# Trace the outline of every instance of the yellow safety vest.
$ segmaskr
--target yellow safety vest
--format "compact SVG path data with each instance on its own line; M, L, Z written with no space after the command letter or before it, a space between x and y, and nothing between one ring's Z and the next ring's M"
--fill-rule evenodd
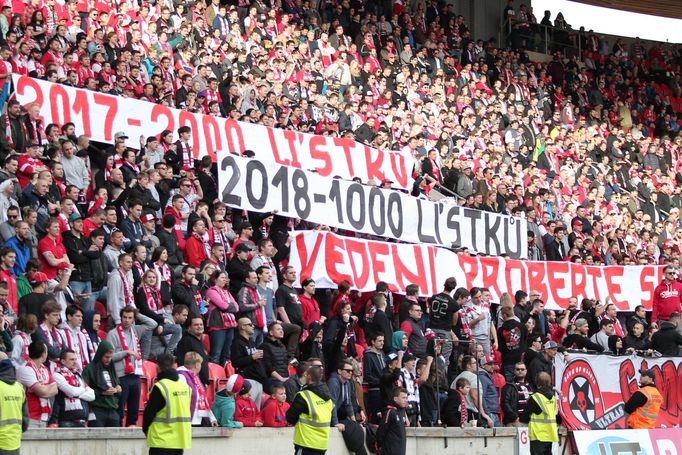
M21 444L22 426L22 412L25 399L25 394L23 386L18 381L10 385L0 380L0 448L7 451L11 451L19 449Z
M544 442L559 442L556 419L557 411L557 401L555 396L548 400L542 393L534 393L531 398L539 405L542 410L542 414L531 414L530 421L528 427L530 440Z
M191 420L191 388L182 381L173 381L169 379L163 379L154 384L165 400L166 406L158 412L149 428L147 435L147 444L149 448L183 449L191 448L192 435Z
M318 450L326 450L328 447L328 443L332 413L334 405L331 399L325 400L309 390L302 390L298 394L306 401L309 411L300 415L294 431L294 444L298 446Z

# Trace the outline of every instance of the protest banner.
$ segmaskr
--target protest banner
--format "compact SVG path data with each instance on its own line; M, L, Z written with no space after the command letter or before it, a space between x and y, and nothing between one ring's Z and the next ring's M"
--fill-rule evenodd
M282 165L267 165L259 160L221 153L218 162L219 192L223 202L232 207L259 212L278 211L281 215L296 218L350 231L414 243L423 243L448 246L463 246L488 255L507 255L513 258L527 258L527 223L524 219L457 206L453 202L433 202L394 191L338 179L326 178L314 173Z
M494 302L506 291L512 295L519 290L540 292L548 309L566 309L569 297L597 299L604 303L607 297L620 310L633 311L638 304L650 310L655 287L661 282L663 266L588 266L566 262L542 262L515 260L499 257L472 257L459 255L448 249L429 245L401 244L338 236L329 232L301 231L294 234L289 263L297 269L301 278L313 278L319 287L334 287L343 280L348 280L353 288L363 291L373 291L378 281L386 281L394 292L404 293L408 284L418 284L421 296L431 296L441 291L444 281L451 276L456 278L458 286L469 288L474 286L489 288Z
M251 149L260 160L266 163L281 164L307 170L313 170L323 177L338 176L343 179L358 177L364 182L372 179L378 182L385 179L392 180L396 188L411 189L413 182L412 174L413 160L409 153L375 149L347 138L336 138L275 128L208 115L191 113L186 111L131 98L126 98L72 87L23 76L13 75L14 92L17 100L25 106L35 103L40 106L40 114L45 124L54 123L60 126L72 121L76 126L77 134L84 134L95 141L113 143L115 132L124 131L128 137L126 144L130 147L139 149L139 137L158 136L164 129L175 133L180 126L189 126L192 130L191 143L195 159L208 154L215 162L217 153L221 151L238 154Z

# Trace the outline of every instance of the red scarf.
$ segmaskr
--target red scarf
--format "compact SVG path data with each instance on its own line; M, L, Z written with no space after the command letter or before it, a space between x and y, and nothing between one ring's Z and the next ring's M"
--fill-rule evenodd
M161 298L160 291L155 287L151 288L144 284L143 288L149 308L153 311L156 312L161 309L162 305L161 302Z
M134 363L130 356L126 355L124 359L124 375L133 374L141 374L141 367L139 357L134 359ZM116 328L122 350L126 351L130 350L126 341L123 331L119 323ZM136 351L139 355L141 352L139 342L135 333L132 327L128 330L130 330L131 335L136 348Z
M157 262L153 264L159 278L159 285L163 281L165 281L170 289L171 285L171 272L170 267L166 264L161 265Z
M122 283L124 298L126 305L134 305L134 298L132 290L127 282L126 275L124 275L120 268L117 270L121 279Z
M64 331L66 339L66 343L69 348L75 352L80 363L80 371L86 367L94 357L95 353L90 337L84 329L80 329L77 333L76 336L78 340L78 350L74 345L74 340L70 329L67 327Z
M460 390L456 390L457 393L460 397L461 402L460 407L460 427L464 427L468 420L468 412L466 406L465 397Z
M54 327L50 330L48 329L46 323L41 323L40 327L47 341L49 346L51 347L55 346L55 344L59 346L59 348L63 348L63 343L61 337L57 331L56 327Z
M25 333L20 331L17 331L17 335L22 339L23 345L22 356L25 363L27 363L29 360L28 348L31 341L30 337Z
M265 311L265 307L259 306L255 311L257 328L263 330L267 324L267 320ZM252 287L247 287L248 290L252 295L254 302L258 303L260 296L256 289L250 288Z
M52 383L53 379L49 369L45 365L36 366L32 360L26 363L34 371L38 384L45 385ZM40 405L40 411L41 413L40 420L46 422L51 414L52 410L51 399L38 397Z

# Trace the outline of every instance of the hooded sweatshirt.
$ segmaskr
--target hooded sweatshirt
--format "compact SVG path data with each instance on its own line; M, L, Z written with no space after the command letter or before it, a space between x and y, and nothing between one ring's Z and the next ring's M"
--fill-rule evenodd
M660 319L668 321L672 312L682 312L682 283L673 280L670 284L667 284L664 279L654 290L654 294L652 310L652 321L654 322Z
M90 406L107 409L118 409L118 394L110 395L102 395L110 387L116 387L119 383L116 373L113 360L108 365L104 365L101 361L102 357L108 352L114 352L113 344L105 340L100 343L92 362L85 367L82 376L85 381L95 392L95 399Z
M243 424L234 420L234 416L236 407L234 398L224 389L223 389L216 393L212 410L217 420L221 427L234 428L241 428Z

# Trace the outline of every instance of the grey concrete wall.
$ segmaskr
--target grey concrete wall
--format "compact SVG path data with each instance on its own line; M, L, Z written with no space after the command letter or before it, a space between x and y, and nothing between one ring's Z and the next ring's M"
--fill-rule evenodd
M21 450L22 455L141 455L147 453L144 436L141 429L94 428L92 429L33 429L24 434ZM407 454L430 455L442 454L455 455L485 455L489 454L514 455L516 451L516 429L503 428L495 429L458 429L421 428L408 430ZM193 448L184 452L189 455L209 455L227 453L242 455L268 455L293 454L293 428L276 429L266 428L248 428L235 430L202 428L193 430ZM333 429L327 454L334 455L349 455L339 432Z

